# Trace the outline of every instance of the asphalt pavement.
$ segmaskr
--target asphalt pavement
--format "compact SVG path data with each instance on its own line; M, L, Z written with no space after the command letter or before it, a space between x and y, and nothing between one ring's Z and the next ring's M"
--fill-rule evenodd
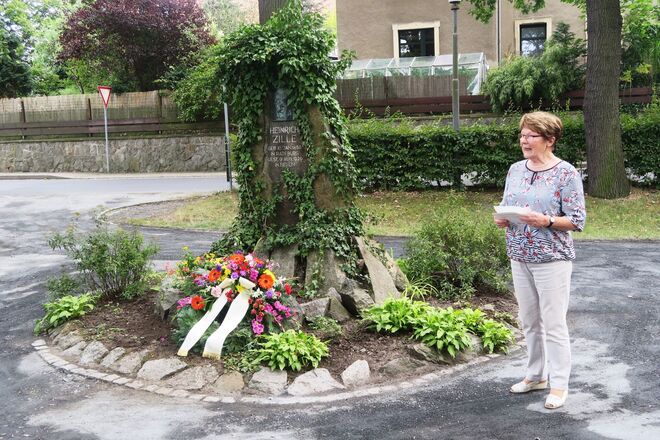
M658 347L660 302L660 242L578 242L569 315L573 353L571 391L565 407L551 412L543 408L544 392L510 396L506 389L523 376L524 355L521 351L460 372L431 385L409 387L391 393L336 402L289 406L262 404L208 404L147 394L52 370L31 348L33 323L42 314L46 279L72 267L63 255L48 248L46 241L50 233L64 229L74 216L83 230L93 227L95 216L100 210L139 203L213 192L227 188L224 176L149 176L142 180L131 178L102 179L7 179L0 176L0 406L0 438L67 439L206 439L572 439L660 439ZM206 250L215 237L203 232L146 229L144 235L159 242L163 250L158 259L177 259L182 246L193 244L193 250Z

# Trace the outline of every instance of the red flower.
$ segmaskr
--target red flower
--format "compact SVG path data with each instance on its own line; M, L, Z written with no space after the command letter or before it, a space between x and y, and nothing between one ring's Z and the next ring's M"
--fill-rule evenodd
M285 284L284 286L286 294L289 295L292 293L292 288L289 284Z
M216 269L212 269L208 275L208 279L210 282L214 282L221 276L221 272Z
M197 295L191 298L191 305L194 310L201 310L205 306L205 302L203 298L201 296Z
M231 261L237 264L239 264L243 263L244 259L244 256L241 254L232 254L229 258Z

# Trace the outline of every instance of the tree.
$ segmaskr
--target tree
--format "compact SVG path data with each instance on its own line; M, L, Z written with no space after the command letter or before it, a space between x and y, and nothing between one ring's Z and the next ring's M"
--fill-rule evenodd
M31 91L31 78L24 48L16 32L12 30L9 21L0 16L0 98L13 98L26 95Z
M238 3L237 0L205 0L203 3L203 8L212 25L214 34L220 37L236 31L239 27L248 23L256 21L252 13Z
M283 7L287 4L288 0L259 0L259 19L261 24L265 23L269 19L272 14Z
M144 91L157 89L157 81L170 69L193 60L193 55L214 41L207 29L207 20L195 0L99 0L78 10L69 17L60 39L62 50L59 56L63 60L78 60L108 80L118 92L135 90Z
M286 5L289 0L259 0L259 19L262 24L269 19L272 14ZM322 8L322 0L302 0L301 2L304 9L310 12L319 12Z
M604 198L615 198L624 197L630 194L630 185L625 170L619 119L619 80L621 56L620 40L622 23L619 0L587 0L587 26L589 34L584 112L588 171L588 191L592 196Z
M621 13L623 19L622 36L622 80L632 87L641 86L652 86L660 81L660 6L656 0L621 0Z
M625 171L620 127L619 122L619 103L618 90L621 55L621 14L619 0L585 0L561 0L567 3L578 4L582 3L586 6L587 24L589 35L587 47L587 71L584 108L588 171L588 191L592 196L604 198L617 198L627 196L630 192L630 186ZM483 21L488 21L496 8L496 0L467 0L475 6L470 14ZM544 6L545 0L509 0L517 8L525 12L537 10Z
M67 15L89 0L0 0L0 13L11 25L12 33L20 40L25 59L29 66L33 94L49 94L56 93L70 84L67 80L64 72L62 63L57 60L57 54L59 50L59 35Z

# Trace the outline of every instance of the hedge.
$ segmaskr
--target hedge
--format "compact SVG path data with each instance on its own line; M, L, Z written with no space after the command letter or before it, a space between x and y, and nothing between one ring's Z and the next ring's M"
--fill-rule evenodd
M353 121L349 126L349 137L355 154L357 167L367 189L408 190L425 188L438 184L442 181L453 182L455 177L466 173L474 184L503 186L509 166L522 158L518 140L518 121L499 123L483 123L462 127L460 132L456 133L451 126L431 125L415 126L411 120L390 118ZM621 118L622 137L626 166L633 175L642 176L653 173L653 177L642 178L637 184L657 186L660 167L660 110L650 110L635 117L623 114ZM576 166L586 160L584 125L582 115L561 115L564 126L564 135L558 143L556 155Z

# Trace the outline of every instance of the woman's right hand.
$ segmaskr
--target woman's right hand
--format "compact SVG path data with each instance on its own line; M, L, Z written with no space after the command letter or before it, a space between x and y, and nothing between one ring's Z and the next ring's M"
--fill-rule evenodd
M494 222L498 228L505 228L510 226L509 221L505 219L500 219L494 218Z

